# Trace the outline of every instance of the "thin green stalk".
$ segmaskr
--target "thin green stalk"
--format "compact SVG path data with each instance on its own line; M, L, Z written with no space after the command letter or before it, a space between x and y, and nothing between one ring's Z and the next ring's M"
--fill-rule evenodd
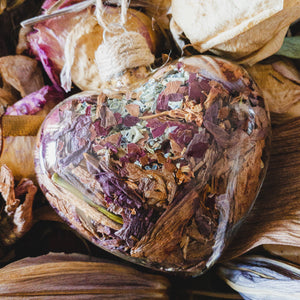
M65 180L56 173L52 174L52 179L54 183L63 188L64 188L70 192L75 196L84 201L115 222L119 224L123 224L123 220L122 217L116 215L108 211L103 207L99 205L96 204L86 196Z

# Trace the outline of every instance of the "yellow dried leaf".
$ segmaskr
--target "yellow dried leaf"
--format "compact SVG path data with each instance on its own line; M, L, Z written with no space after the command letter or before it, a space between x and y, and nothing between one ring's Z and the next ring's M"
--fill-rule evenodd
M0 223L1 227L1 232L0 236L1 244L6 246L12 244L19 238L25 234L31 227L33 223L33 219L32 208L35 195L37 191L37 188L31 180L23 178L16 187L15 184L13 173L6 165L2 165L0 171L0 193L5 202L5 214L1 215ZM22 203L21 199L25 196L25 199Z
M299 247L300 243L300 159L299 153L300 145L300 119L297 118L293 120L274 128L273 133L271 153L268 172L260 193L249 215L243 221L234 238L223 255L222 260L229 260L242 254L258 246L267 244L286 245L295 247Z
M296 82L294 83L300 84L300 70L298 70L292 62L291 60L285 59L284 60L280 60L273 63L272 64L273 69L282 75L286 78L290 80Z
M300 265L300 247L290 246L285 245L281 245L267 244L268 245L264 245L264 249L271 253L271 254L283 257L284 258Z
M264 98L269 108L270 112L277 113L285 113L295 104L300 101L300 85L299 85L285 77L274 69L274 67L270 64L262 65L264 64L255 64L254 66L246 68L247 70L260 88L262 90ZM290 70L291 74L294 71L287 65L285 65L286 70Z
M12 55L10 56L5 56L0 58L0 78L2 78L3 88L8 91L15 95L16 91L20 93L22 98L29 94L38 90L44 86L44 82L42 74L42 71L36 59L21 55Z
M136 270L131 267L115 262L78 254L67 254L51 253L46 255L35 257L30 257L11 263L0 270L0 295L1 299L75 299L168 299L168 289L170 285L168 279L160 275L150 274Z
M30 178L35 180L34 162L33 155L36 140L36 136L9 136L4 139L3 146L3 151L0 160L0 165L6 164L11 170L16 180L20 180L23 177Z

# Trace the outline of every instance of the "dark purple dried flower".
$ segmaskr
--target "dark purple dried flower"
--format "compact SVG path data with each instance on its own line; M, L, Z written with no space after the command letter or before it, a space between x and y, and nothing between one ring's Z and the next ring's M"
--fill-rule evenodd
M205 130L204 130L199 133L196 133L191 141L188 145L186 152L186 156L190 157L191 156L198 158L204 157L203 156L208 148L209 144L209 134L207 134Z
M126 115L124 119L123 117L123 124L128 127L130 127L136 125L136 123L140 122L139 121L139 119L140 118L129 115L127 115L127 117Z

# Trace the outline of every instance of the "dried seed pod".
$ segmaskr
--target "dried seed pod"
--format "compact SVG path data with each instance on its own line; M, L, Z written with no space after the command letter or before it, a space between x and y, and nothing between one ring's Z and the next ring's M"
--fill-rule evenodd
M128 266L109 261L106 261L84 255L76 254L57 254L52 253L32 258L26 258L12 263L0 269L0 295L1 299L49 299L61 297L64 299L110 299L114 298L137 299L168 299L168 291L169 283L167 279L162 276L149 274L138 271Z
M279 260L272 259L261 256L245 256L226 263L220 267L219 266L218 272L228 285L242 295L244 299L258 300L265 299L275 300L286 299L294 300L300 298L300 269L298 265L292 265Z
M233 230L251 207L264 177L267 163L267 151L270 131L268 114L264 107L264 103L255 84L243 68L224 60L207 56L196 56L179 60L158 71L147 82L125 94L117 94L85 92L73 96L65 100L48 115L41 128L36 154L36 171L40 185L51 204L78 231L101 247L130 260L157 269L198 275L217 260Z

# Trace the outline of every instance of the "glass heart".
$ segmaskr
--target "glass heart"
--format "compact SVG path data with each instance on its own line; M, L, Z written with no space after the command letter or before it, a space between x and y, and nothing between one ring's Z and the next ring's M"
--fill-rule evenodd
M268 146L270 138L270 120L259 90L244 69L228 61L208 56L195 56L181 59L157 71L141 86L126 93L105 92L101 93L85 92L71 96L53 109L44 122L40 130L35 162L39 183L50 203L69 224L88 239L102 248L131 261L155 269L197 275L209 268L220 256L232 234L253 204L265 174L268 157Z

